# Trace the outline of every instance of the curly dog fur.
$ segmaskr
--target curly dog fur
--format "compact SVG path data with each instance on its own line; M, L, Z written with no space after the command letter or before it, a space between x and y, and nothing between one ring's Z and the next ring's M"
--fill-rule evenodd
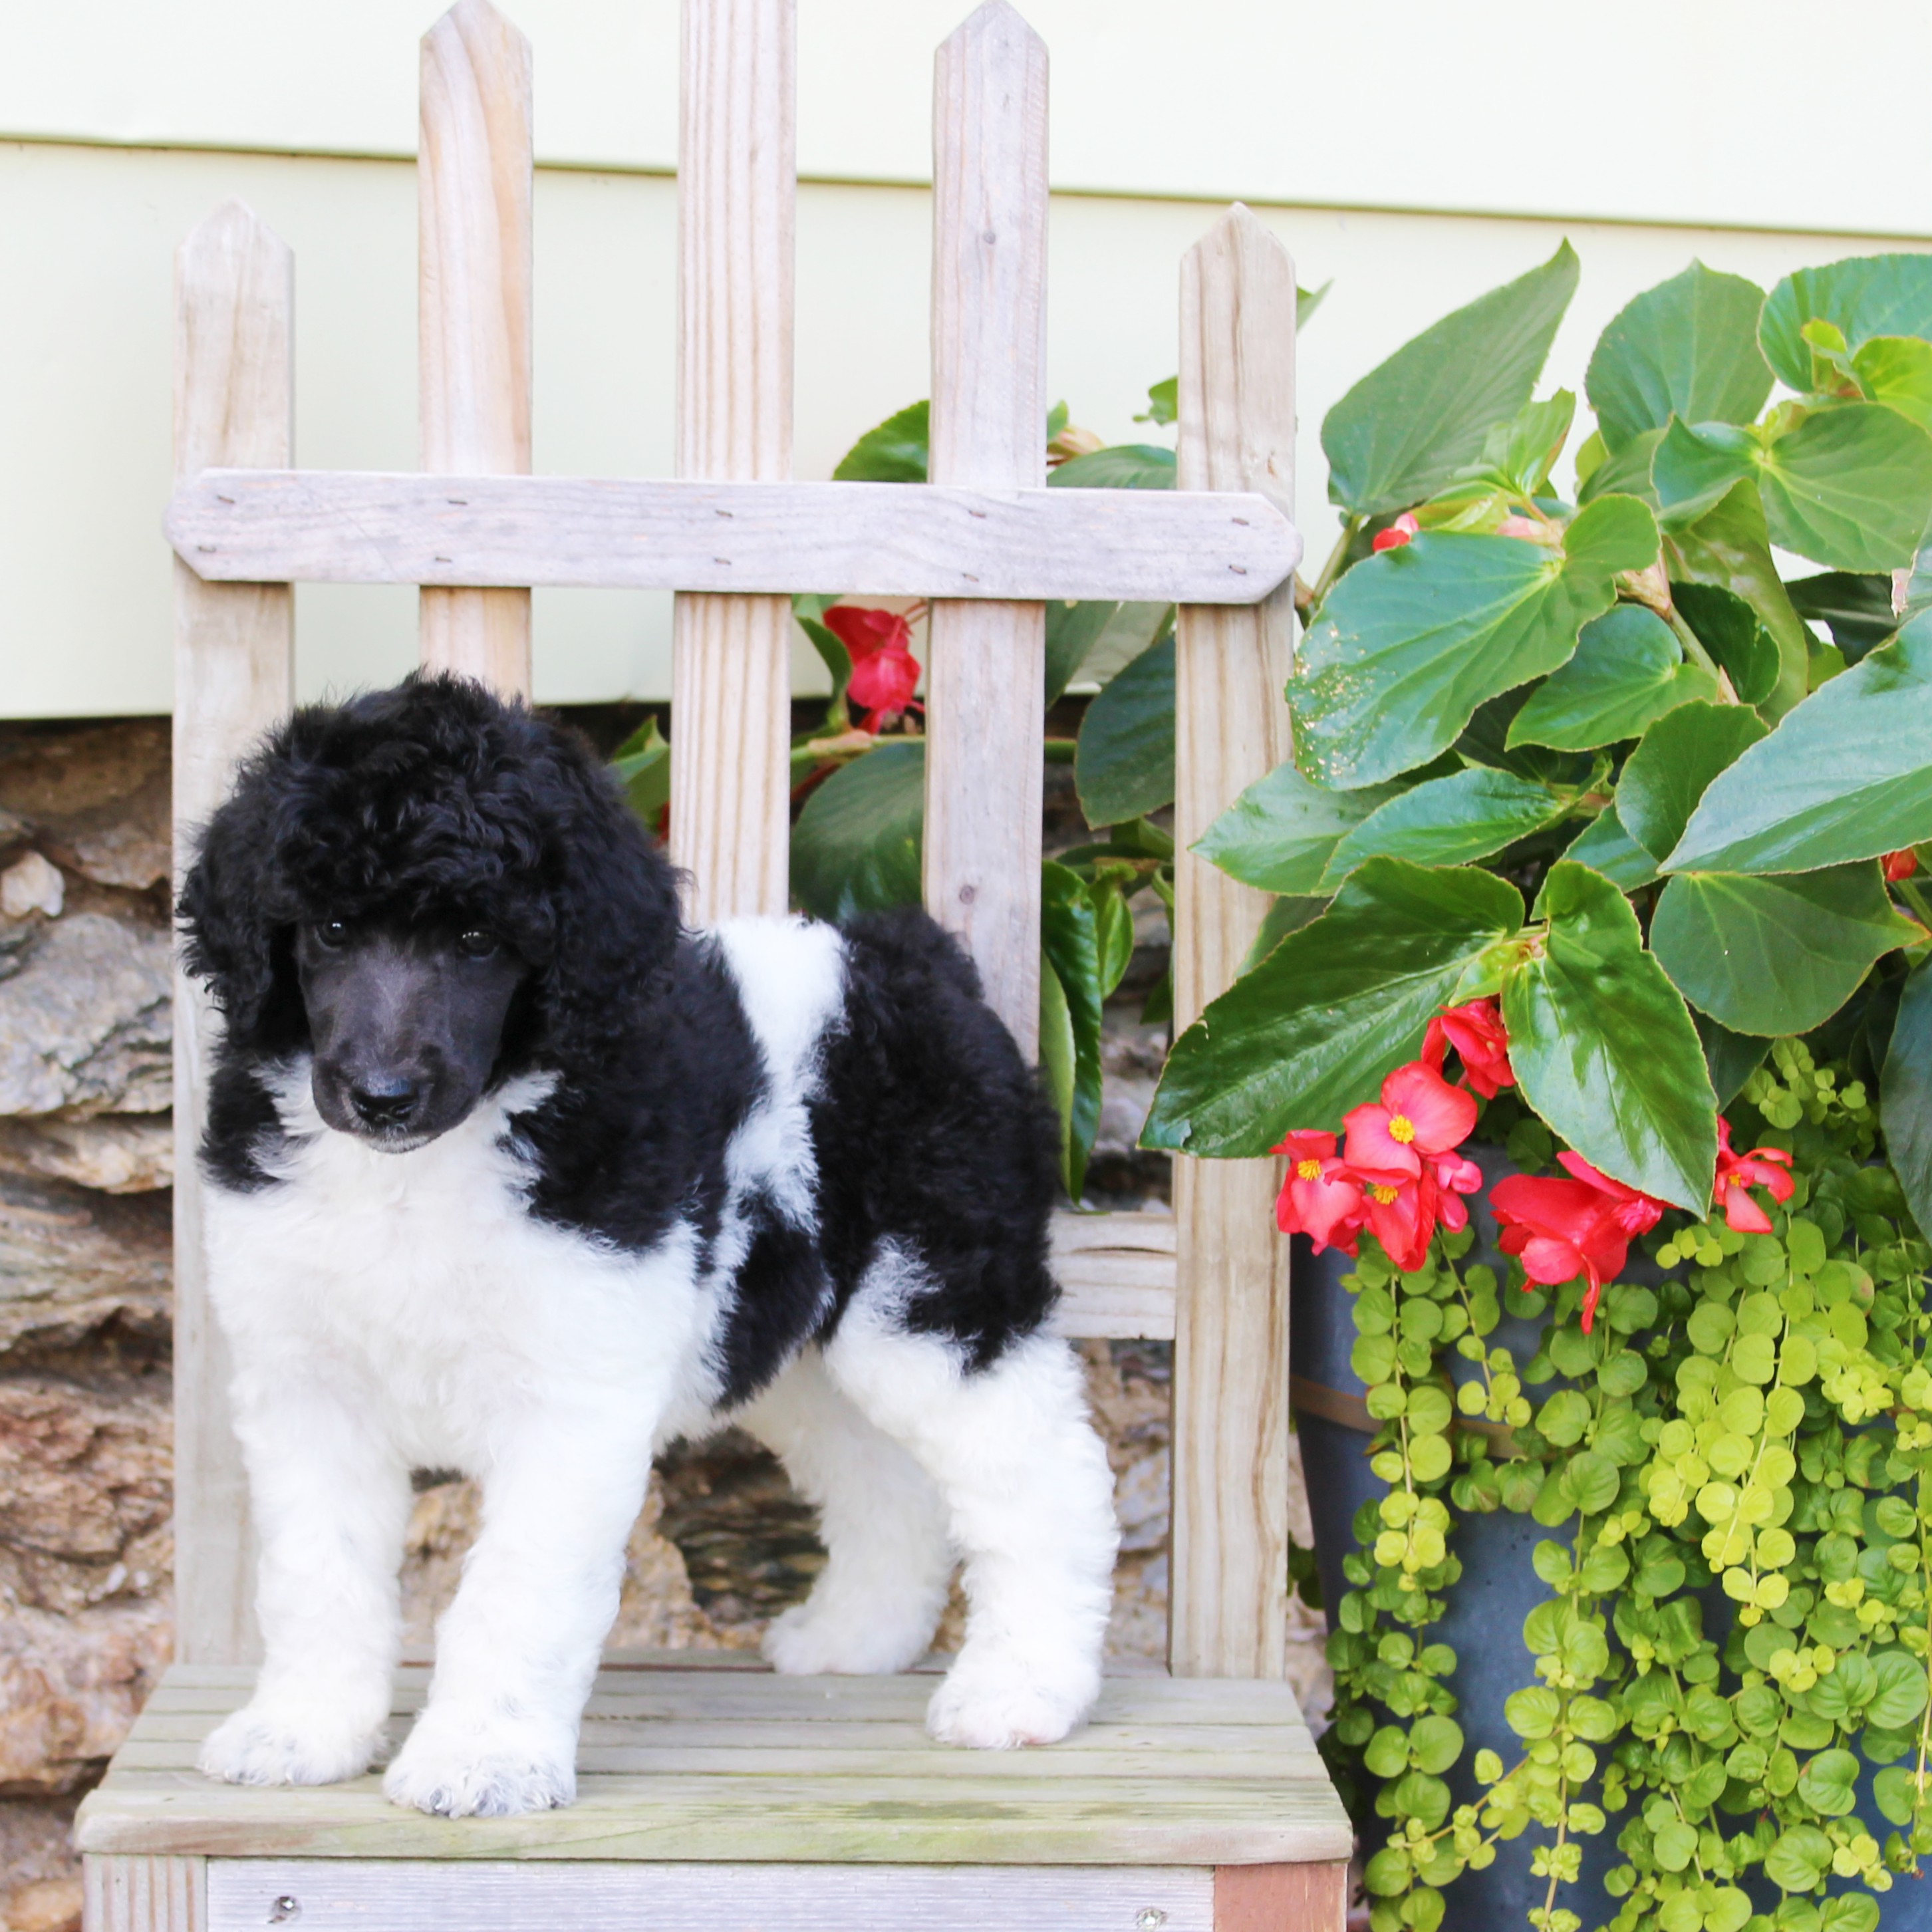
M242 1783L321 1782L358 1774L379 1754L399 1637L397 1575L413 1467L460 1468L483 1485L483 1526L439 1636L430 1698L385 1778L394 1799L447 1814L511 1812L569 1801L578 1722L617 1600L625 1544L661 1443L737 1421L772 1444L821 1514L830 1559L810 1599L772 1626L766 1649L782 1671L896 1671L924 1652L959 1560L970 1606L967 1640L928 1714L936 1736L986 1747L1054 1740L1079 1722L1096 1692L1114 1540L1109 1477L1068 1349L1046 1332L1053 1126L1036 1084L954 942L914 914L830 927L800 920L741 920L703 934L680 926L674 876L586 746L567 730L462 681L440 677L295 714L246 765L206 830L182 896L187 958L222 1014L203 1150L211 1293L235 1360L234 1400L262 1544L258 1604L267 1653L254 1700L208 1740L202 1768Z

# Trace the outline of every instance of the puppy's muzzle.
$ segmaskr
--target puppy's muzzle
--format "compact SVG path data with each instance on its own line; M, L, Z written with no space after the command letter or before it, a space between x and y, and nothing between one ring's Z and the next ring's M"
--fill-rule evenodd
M350 1102L357 1116L366 1126L376 1132L394 1132L409 1128L422 1111L427 1089L423 1083L400 1075L378 1075L351 1082L349 1090Z

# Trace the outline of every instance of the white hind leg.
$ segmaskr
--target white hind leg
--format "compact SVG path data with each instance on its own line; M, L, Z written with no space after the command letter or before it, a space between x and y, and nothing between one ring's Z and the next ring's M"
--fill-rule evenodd
M965 1644L928 1707L928 1728L940 1741L987 1748L1056 1742L1082 1720L1098 1694L1118 1539L1112 1480L1103 1447L1088 1421L1082 1378L1068 1344L1040 1334L1015 1344L984 1371L968 1370L956 1346L936 1336L907 1333L900 1318L908 1296L922 1286L902 1257L889 1253L874 1266L824 1353L830 1377L882 1429L905 1445L939 1486L964 1564L968 1616Z
M808 1600L776 1618L764 1637L764 1653L777 1670L790 1674L899 1672L926 1652L944 1604L956 1558L947 1534L945 1512L935 1486L903 1447L874 1426L830 1381L818 1352L808 1349L735 1419L779 1456L799 1492L818 1508L829 1559Z

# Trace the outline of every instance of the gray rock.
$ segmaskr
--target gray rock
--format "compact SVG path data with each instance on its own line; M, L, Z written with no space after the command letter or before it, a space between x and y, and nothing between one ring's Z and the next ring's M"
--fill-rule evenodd
M166 1336L172 1302L171 1194L164 1192L116 1197L29 1177L0 1172L0 1358L25 1340L46 1346L70 1346L114 1320L139 1334Z
M109 1112L156 1114L170 1105L171 970L170 938L163 929L92 912L75 912L46 926L22 950L18 969L0 983L0 1114L46 1114L60 1112L74 1118Z
M0 1170L68 1181L82 1186L116 1194L145 1192L172 1186L174 1159L172 1117L164 1114L104 1114L81 1120L0 1118Z

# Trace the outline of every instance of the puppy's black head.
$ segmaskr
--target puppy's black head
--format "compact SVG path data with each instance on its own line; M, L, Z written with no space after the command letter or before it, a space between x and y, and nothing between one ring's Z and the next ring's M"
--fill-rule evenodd
M189 969L208 981L225 1018L226 1054L261 1060L313 1051L315 1101L328 1125L401 1150L456 1125L496 1081L533 1066L593 1072L658 985L679 932L674 876L588 747L574 734L465 681L440 676L294 715L241 770L232 794L208 824L179 904Z

